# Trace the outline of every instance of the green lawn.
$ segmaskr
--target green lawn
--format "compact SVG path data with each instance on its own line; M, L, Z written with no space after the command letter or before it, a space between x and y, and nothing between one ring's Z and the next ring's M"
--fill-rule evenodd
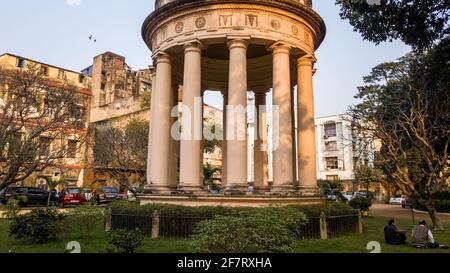
M311 240L299 241L295 249L295 253L366 253L371 252L366 249L368 243L375 240L381 244L381 253L450 253L450 250L436 249L438 250L424 249L416 249L410 246L411 238L412 222L409 220L397 220L396 224L400 228L408 230L408 238L407 245L399 246L392 246L384 243L384 236L383 229L389 219L388 218L374 217L366 217L363 219L364 227L364 234L354 234L350 236L344 236L323 241L317 240ZM436 231L432 233L438 243L450 246L450 225L446 225L446 231Z
M404 246L389 246L384 244L383 229L388 219L386 218L378 218L368 217L364 219L364 233L330 239L325 241L319 240L311 240L299 241L295 248L295 253L365 253L369 252L366 248L368 242L373 241L377 241L381 243L383 253L408 253L412 252L425 253L449 253L449 250L427 250L415 249L408 245ZM31 244L22 240L18 240L8 237L8 228L9 222L5 220L0 220L0 253L64 253L67 243L71 241L77 241L81 243L82 252L87 253L95 253L102 252L106 249L107 245L104 231L100 223L93 234L92 239L81 239L79 234L75 232L61 237L58 241L42 245ZM138 252L149 253L171 253L190 252L189 243L187 240L169 240L165 239L153 240L146 238L144 245ZM435 232L435 237L440 244L450 245L450 225L447 224L445 232ZM397 225L404 229L410 230L411 222L399 220Z
M9 222L0 218L0 253L6 253L10 252L15 253L62 253L66 252L66 244L71 241L78 241L81 245L81 251L84 253L97 253L104 252L108 245L106 241L106 235L101 223L98 224L90 239L81 238L80 234L76 232L71 233L67 235L62 235L56 242L52 242L42 245L32 244L24 240L18 240L8 237L8 230ZM146 238L144 242L144 246L137 252L150 253L188 252L188 241L184 240L153 240Z

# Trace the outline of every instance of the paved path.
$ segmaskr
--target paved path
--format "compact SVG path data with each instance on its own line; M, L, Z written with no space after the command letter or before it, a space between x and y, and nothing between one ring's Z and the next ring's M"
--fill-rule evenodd
M411 209L407 208L403 209L400 205L375 204L374 204L370 211L370 216L375 216L391 218L412 219L412 213ZM416 221L423 219L429 221L428 213L419 212L415 211L414 216ZM442 222L450 223L450 214L440 214L440 218Z

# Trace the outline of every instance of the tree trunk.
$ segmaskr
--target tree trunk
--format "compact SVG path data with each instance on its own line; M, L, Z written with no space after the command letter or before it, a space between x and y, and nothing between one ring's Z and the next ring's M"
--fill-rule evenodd
M441 231L445 230L444 226L441 221L434 206L435 205L430 204L428 201L426 207L429 215L432 221L434 229L441 230Z
M48 197L47 203L47 207L50 207L50 203L51 199L52 191L50 191Z
M433 224L433 228L439 230L445 230L444 226L441 221L438 215L436 210L435 205L432 199L425 200L421 198L416 198L416 202L417 202L423 206L424 206L428 213L431 220ZM416 195L417 197L417 193L416 191Z

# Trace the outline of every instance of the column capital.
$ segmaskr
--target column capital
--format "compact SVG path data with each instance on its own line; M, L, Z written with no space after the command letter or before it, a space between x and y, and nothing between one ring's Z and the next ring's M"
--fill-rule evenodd
M308 54L301 57L297 60L297 65L298 67L303 66L310 66L312 67L317 60L315 56L313 55Z
M268 47L268 49L274 54L284 53L285 54L290 54L290 52L292 48L291 46L285 43L281 42L277 42Z
M266 95L270 90L270 88L268 87L257 87L252 90L255 94L255 96L258 95L262 94Z
M153 63L157 65L161 63L171 63L171 56L168 54L164 52L158 52L153 55L153 59L154 59Z
M198 40L192 40L194 41L185 42L187 43L183 44L183 47L185 51L185 53L190 52L195 52L202 53L200 52L204 49L204 45Z
M248 49L249 44L248 40L243 38L229 38L227 42L228 49L238 48L242 48L246 50Z

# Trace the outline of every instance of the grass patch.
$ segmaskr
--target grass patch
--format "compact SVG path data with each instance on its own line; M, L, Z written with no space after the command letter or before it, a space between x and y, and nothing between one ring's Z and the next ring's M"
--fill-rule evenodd
M0 253L65 253L67 243L73 241L78 241L81 245L81 251L84 253L100 253L104 251L108 245L106 238L106 234L100 221L96 226L90 239L82 238L80 232L71 232L68 234L62 235L55 241L40 245L38 244L33 244L25 240L16 240L8 236L9 226L9 221L0 218ZM190 252L189 241L185 240L172 240L164 239L152 240L149 238L145 238L143 247L139 248L137 252L140 253L186 253Z
M384 243L384 238L383 229L389 218L375 217L364 217L364 233L325 240L306 240L297 242L294 249L294 253L369 253L366 249L367 244L371 241L377 241L381 243L383 253L449 253L450 250L413 249L409 244L402 246L391 246ZM62 253L66 252L66 246L68 242L73 241L81 242L82 253L98 253L103 251L107 248L106 235L101 222L98 223L92 235L92 239L83 239L78 232L72 232L62 236L57 241L42 245L32 244L26 241L18 240L8 237L9 221L0 218L0 253ZM144 246L137 251L139 253L188 253L192 252L189 240L172 240L164 239L152 240L148 237L144 241ZM450 245L450 224L446 224L446 231L438 231L434 232L435 239L442 244ZM407 230L411 230L411 221L398 219L397 224L399 227ZM408 243L410 243L411 237L410 231L408 234Z
M354 234L350 236L345 236L322 241L320 240L306 240L297 242L294 252L299 253L366 253L371 252L365 248L369 242L374 241L381 243L381 249L382 253L449 253L449 250L439 249L416 249L411 246L412 226L411 220L404 220L400 219L396 221L397 226L408 231L407 235L408 239L407 244L402 246L392 246L385 243L383 230L390 218L376 217L363 217L364 230L364 234ZM448 224L445 231L436 231L432 233L438 243L450 246L450 225Z

